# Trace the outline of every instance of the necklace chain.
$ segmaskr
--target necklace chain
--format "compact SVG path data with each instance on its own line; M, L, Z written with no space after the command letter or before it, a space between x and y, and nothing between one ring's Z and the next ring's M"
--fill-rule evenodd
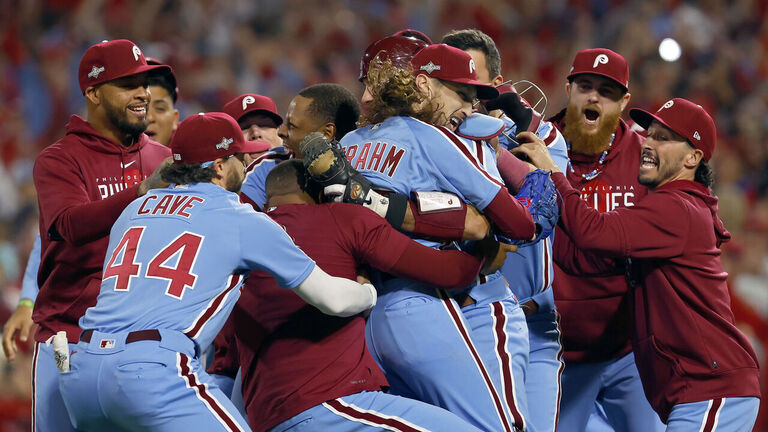
M590 181L597 177L600 173L602 167L615 139L615 134L612 134L611 141L610 139L609 146L603 152L601 156L598 161L598 166L592 171L588 173L580 175L586 180ZM569 157L568 163L568 167L571 172L575 172L573 168ZM567 145L569 152L571 148L570 141Z

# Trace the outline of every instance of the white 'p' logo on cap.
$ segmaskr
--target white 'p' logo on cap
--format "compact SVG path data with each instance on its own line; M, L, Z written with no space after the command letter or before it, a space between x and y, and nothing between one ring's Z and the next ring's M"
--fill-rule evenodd
M695 131L693 136L696 140L701 141L701 139L700 135L698 131Z
M143 54L142 53L138 46L134 45L132 49L132 51L135 61L139 61L139 57Z
M470 74L473 73L476 69L476 67L473 59L470 59L469 62L469 70Z
M662 109L667 109L673 106L674 105L674 101L672 100L668 100L659 110L659 111Z
M243 98L242 103L242 109L245 110L248 105L253 103L255 102L255 98L252 96L247 96Z
M607 64L609 61L607 55L603 54L599 54L595 59L593 64L593 68L595 68L600 64Z

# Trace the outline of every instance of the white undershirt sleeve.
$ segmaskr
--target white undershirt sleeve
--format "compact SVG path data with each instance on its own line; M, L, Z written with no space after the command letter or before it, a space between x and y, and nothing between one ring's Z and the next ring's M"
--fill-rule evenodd
M377 298L376 289L370 284L360 284L352 280L331 276L324 272L319 266L315 266L309 276L297 287L292 290L308 303L313 305L325 314L345 317L357 314L374 306Z

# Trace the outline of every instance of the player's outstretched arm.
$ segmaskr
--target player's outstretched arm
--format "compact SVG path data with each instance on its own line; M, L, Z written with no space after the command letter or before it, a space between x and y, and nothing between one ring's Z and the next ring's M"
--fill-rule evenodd
M35 186L38 192L41 215L45 231L55 240L64 240L76 246L82 245L108 235L112 226L127 205L150 188L168 186L159 177L158 172L161 167L172 162L171 157L167 158L153 174L138 185L129 187L106 198L96 201L91 201L82 186L79 174L73 167L66 166L62 168L62 164L56 160L55 155L41 154L35 164L34 171Z
M16 354L18 350L15 341L17 334L22 341L26 341L33 325L32 314L33 306L21 303L17 307L17 308L5 324L3 328L3 350L5 355L8 360L14 360ZM23 299L30 303L32 303L31 300Z
M313 305L325 314L346 317L355 315L372 307L376 304L377 294L375 288L369 284L360 284L352 280L331 276L316 265L309 276L293 291L308 303Z

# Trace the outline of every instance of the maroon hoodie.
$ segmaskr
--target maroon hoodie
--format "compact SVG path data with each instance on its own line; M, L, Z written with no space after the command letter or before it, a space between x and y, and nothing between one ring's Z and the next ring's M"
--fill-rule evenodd
M637 366L648 400L665 423L674 405L718 398L760 396L758 363L755 352L746 337L735 326L726 279L720 260L720 245L731 238L717 215L717 198L711 195L708 188L689 180L672 181L658 188L635 206L601 214L586 206L561 173L556 173L553 179L565 202L560 222L564 230L580 248L632 259L639 283L633 287L629 303L634 321L632 343ZM573 265L581 265L578 251L571 251Z
M32 317L40 326L35 336L36 341L43 342L57 331L66 330L70 342L76 342L80 333L78 321L88 307L96 303L111 226L128 203L137 198L138 186L170 153L169 149L141 134L137 143L127 148L101 135L87 121L74 114L66 126L66 136L44 149L36 159L33 174L38 195L42 256L38 277L39 291Z
M557 308L561 315L562 338L566 362L599 362L622 356L630 352L630 338L631 324L626 293L628 289L625 274L625 263L623 259L608 259L596 255L591 257L596 263L608 261L609 265L602 265L599 271L586 267L571 272L562 270L561 262L568 260L569 256L563 252L572 249L568 235L554 235L554 268L553 291ZM569 152L573 170L566 172L570 185L580 191L582 198L598 211L603 212L634 205L647 194L647 188L638 183L637 177L640 160L642 137L629 129L628 125L622 120L616 130L614 141L602 165L598 164L601 155L588 156ZM564 110L550 120L562 131L564 127ZM581 175L591 173L596 168L600 172L593 180L586 180Z

